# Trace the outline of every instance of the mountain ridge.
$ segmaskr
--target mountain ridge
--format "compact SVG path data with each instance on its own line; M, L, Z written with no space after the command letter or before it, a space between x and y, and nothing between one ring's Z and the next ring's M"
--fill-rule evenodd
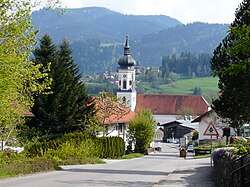
M123 47L126 35L129 34L130 38L131 53L141 66L161 66L161 60L163 56L174 54L179 55L183 52L189 52L197 54L206 53L211 54L226 35L229 28L229 24L213 24L198 22L185 25L176 19L161 15L153 16L149 16L125 15L105 8L95 7L87 7L89 8L67 9L66 14L62 15L43 9L33 12L32 17L32 22L35 26L35 28L41 30L37 38L41 38L47 32L56 44L60 43L64 37L70 41L73 52L74 59L79 66L82 73L90 74L99 73L106 71L116 71L118 59L123 55Z
M40 38L46 33L50 34L56 43L60 42L65 35L70 41L74 41L90 39L98 39L104 42L112 42L122 41L121 37L128 33L135 38L139 37L141 35L147 34L167 28L173 26L175 26L182 23L175 19L165 16L161 15L157 16L144 16L126 15L101 7L90 7L86 8L67 9L65 14L61 15L50 11L45 9L41 9L32 13L32 23L42 32L37 36Z

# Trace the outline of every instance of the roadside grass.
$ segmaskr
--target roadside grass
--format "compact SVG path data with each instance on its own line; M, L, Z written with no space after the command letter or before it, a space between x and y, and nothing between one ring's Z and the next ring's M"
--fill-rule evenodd
M0 168L0 180L3 179L11 177L14 177L16 175L12 175L8 174Z
M130 153L132 154L128 154L121 157L121 159L131 159L141 157L145 156L143 155L145 154L137 153Z
M81 158L71 157L73 158L68 158L60 161L60 163L59 161L60 165L75 165L84 164L82 165L87 164L103 164L107 163L103 160L99 158L95 157L87 157Z
M206 154L204 155L200 155L192 157L195 159L206 158L212 157L211 156L211 154Z
M11 177L19 176L22 175L48 171L59 170L60 168L58 162L55 161L44 157L28 158L26 158L22 156L18 156L14 158L8 158L10 159L6 162L1 162L0 169L0 179Z

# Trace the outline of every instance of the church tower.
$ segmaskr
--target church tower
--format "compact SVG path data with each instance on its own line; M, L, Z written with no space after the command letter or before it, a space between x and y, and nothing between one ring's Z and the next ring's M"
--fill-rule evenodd
M117 97L126 102L128 107L133 111L135 111L136 103L136 98L135 79L135 68L136 62L132 56L130 54L130 49L128 35L126 36L126 40L124 48L124 55L119 59L118 64L119 64L118 71L118 86Z

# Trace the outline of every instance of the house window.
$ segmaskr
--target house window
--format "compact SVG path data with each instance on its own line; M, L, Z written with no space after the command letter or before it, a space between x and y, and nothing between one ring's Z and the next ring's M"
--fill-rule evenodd
M119 86L121 86L121 80L119 80Z
M123 133L123 126L124 124L123 123L119 123L117 126L117 129L118 133Z
M122 99L122 102L125 103L126 103L126 99L125 95Z
M130 79L129 84L130 85L132 85L132 81Z

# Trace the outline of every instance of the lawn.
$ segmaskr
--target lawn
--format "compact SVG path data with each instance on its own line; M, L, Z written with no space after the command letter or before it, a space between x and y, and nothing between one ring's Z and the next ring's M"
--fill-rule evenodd
M218 85L217 87L218 82L218 78L208 77L205 78L201 78L185 79L179 80L175 82L175 85L171 84L169 84L161 85L160 88L167 94L192 94L193 92L193 88L196 87L200 87L202 91L202 96L210 103L213 97L218 91Z
M200 87L202 91L202 95L210 104L211 102L213 97L217 95L218 89L218 85L217 87L218 82L218 78L209 77L205 77L206 78L204 78L182 79L175 82L176 83L165 84L161 84L158 82L143 82L139 83L140 89L143 87L143 93L148 94L180 94L189 95L193 94L193 89L196 87ZM140 93L140 90L136 90L139 91Z

